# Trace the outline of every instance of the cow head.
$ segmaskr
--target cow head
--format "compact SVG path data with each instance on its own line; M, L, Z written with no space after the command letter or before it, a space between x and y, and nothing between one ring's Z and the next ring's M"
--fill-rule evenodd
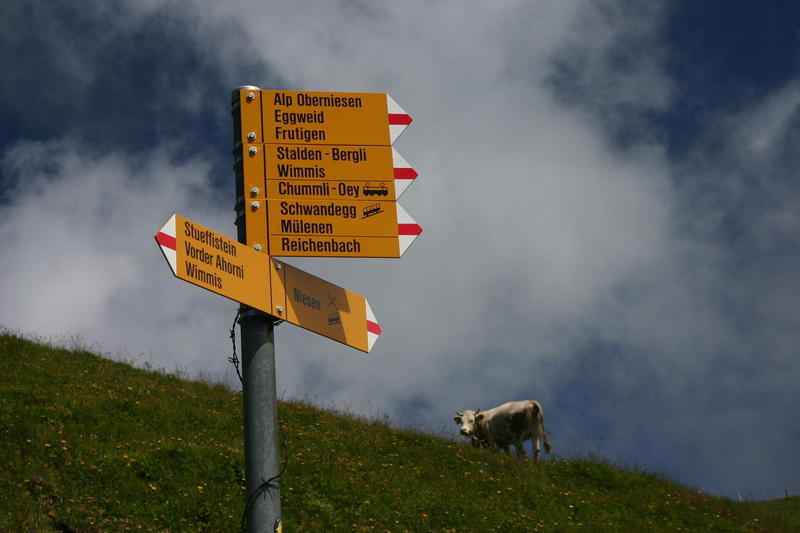
M462 412L456 412L456 415L453 420L460 426L460 433L465 436L471 437L475 434L476 428L476 415L479 410L466 410Z

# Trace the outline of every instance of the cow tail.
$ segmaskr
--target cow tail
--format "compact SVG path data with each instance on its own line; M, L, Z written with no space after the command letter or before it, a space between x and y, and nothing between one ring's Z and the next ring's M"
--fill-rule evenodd
M537 403L535 404L536 416L536 423L540 432L542 436L545 450L546 453L551 454L552 452L552 447L548 437L545 431L542 410L541 406Z

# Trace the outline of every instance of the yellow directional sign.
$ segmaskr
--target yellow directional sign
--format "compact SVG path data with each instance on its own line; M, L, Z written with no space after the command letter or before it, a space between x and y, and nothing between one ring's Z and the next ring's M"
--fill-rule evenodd
M267 220L270 235L318 235L341 236L398 236L397 203L384 201L342 201L298 199L267 199Z
M377 199L394 201L417 173L388 146L325 146L269 145L263 145L266 162L266 195L270 198L299 198L361 200ZM396 178L403 187L398 192L395 187Z
M395 180L346 181L340 180L297 180L287 179L273 180L266 180L266 196L270 199L302 199L325 200L362 200L373 203L377 200L391 201L396 198Z
M169 220L154 237L157 242L174 275L183 280L254 308L267 312L271 311L271 299L266 256L245 245L175 214Z
M355 93L269 90L253 91L243 90L240 125L243 140L253 143L268 143L314 145L391 145L413 119L386 93ZM260 119L260 128L256 125Z
M319 257L400 258L407 247L398 237L334 237L312 236L286 236L274 235L268 238L269 251L273 256L304 257L314 256Z
M367 301L363 296L328 282L282 262L271 259L271 275L273 290L272 298L275 315L291 323L368 353L382 331Z
M382 331L367 301L364 297L258 252L245 245L175 214L167 222L154 237L175 276L191 283L362 351L369 352Z
M283 144L265 146L267 165L266 179L308 178L336 178L348 180L394 179L394 168L393 151L390 146L349 146L345 145L335 146L303 146Z
M239 93L238 112L234 112L234 126L240 136L242 182L238 187L237 215L244 220L246 243L272 256L400 257L421 231L420 227L395 201L416 178L418 173L390 146L413 119L387 94L268 90L242 88Z

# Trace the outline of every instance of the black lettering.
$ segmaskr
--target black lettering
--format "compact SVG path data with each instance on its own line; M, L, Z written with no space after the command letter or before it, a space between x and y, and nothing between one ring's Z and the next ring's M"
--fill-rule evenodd
M274 96L273 103L274 105L285 106L291 106L293 99L291 95L288 95L281 92L276 92Z

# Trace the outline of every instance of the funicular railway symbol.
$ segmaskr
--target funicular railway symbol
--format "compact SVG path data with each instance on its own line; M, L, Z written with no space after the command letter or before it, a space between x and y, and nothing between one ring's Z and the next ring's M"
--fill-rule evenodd
M363 214L362 219L379 214L379 213L383 212L382 208L380 203L375 203L363 208Z

